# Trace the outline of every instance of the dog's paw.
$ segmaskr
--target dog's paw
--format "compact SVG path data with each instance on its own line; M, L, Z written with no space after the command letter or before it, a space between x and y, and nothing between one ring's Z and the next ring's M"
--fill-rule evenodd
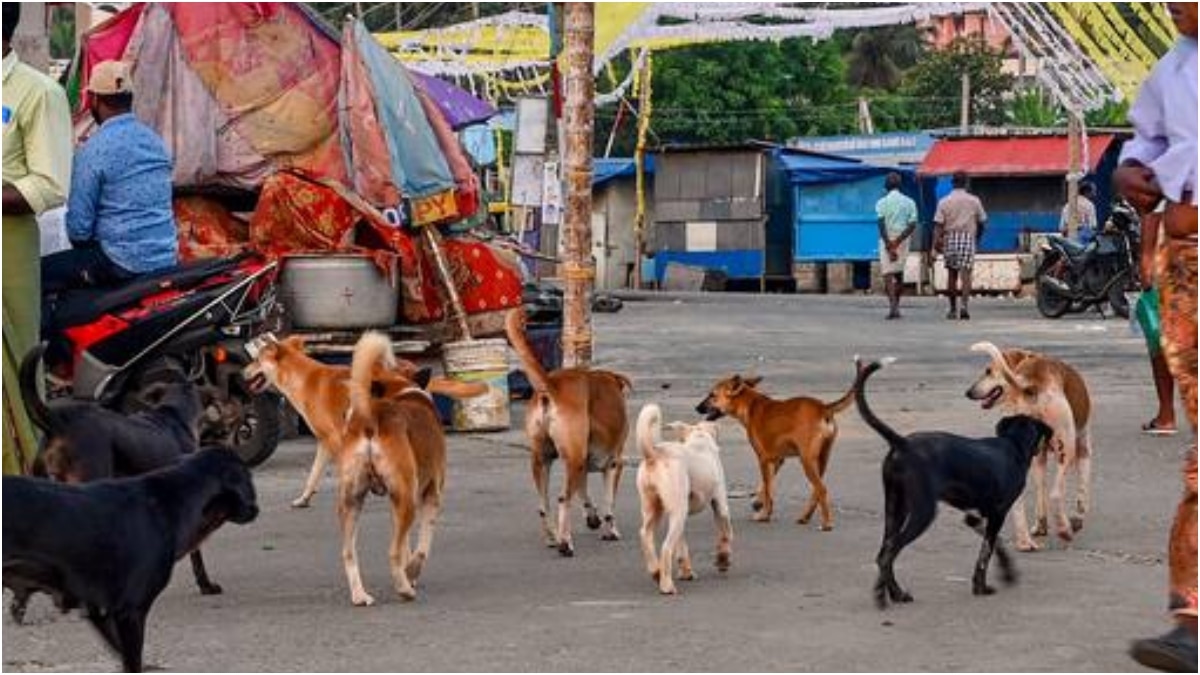
M763 501L756 498L750 504L752 511L756 512L761 511L764 505Z
M1084 524L1084 520L1082 516L1074 516L1070 518L1070 522L1071 528L1073 532L1078 532L1083 529Z
M672 584L660 584L659 591L661 595L677 595L677 591L676 587Z
M804 515L796 519L796 524L804 525L809 523L811 519L811 515Z
M985 596L995 594L995 588L985 583L981 584L974 584L972 591L975 596Z
M594 512L587 513L586 524L589 530L596 530L601 527L602 521L598 514Z
M1018 551L1025 552L1035 552L1040 550L1042 547L1031 539L1029 540L1015 542L1014 546Z
M219 595L223 593L223 588L218 584L210 582L209 583L201 586L200 591L202 595Z
M410 560L406 567L406 574L410 580L414 582L418 579L422 571L426 556L422 553L416 553Z
M893 590L891 597L892 601L898 603L911 603L913 600L913 596L908 592L898 587Z
M1066 527L1059 526L1056 531L1056 535L1064 544L1068 544L1072 542L1074 537L1074 531L1068 523Z
M751 520L755 522L764 523L771 521L771 513L763 510L758 510L751 516Z
M290 502L291 507L298 509L307 508L311 506L312 495L303 495Z
M834 527L833 523L824 523L820 525L820 531L826 532L833 531Z
M888 598L886 585L881 581L876 584L874 591L874 597L875 603L878 609L883 610L887 608L888 604Z
M682 569L678 578L682 581L693 581L697 579L697 576L693 570L689 568L690 569Z
M356 592L352 592L351 600L353 605L362 607L375 605L375 601L373 597L364 591L358 591Z
M574 557L574 549L572 543L568 541L563 541L558 544L558 551L561 557Z
M404 589L397 589L397 594L400 599L405 602L411 602L416 600L417 594L415 589L411 587Z
M1049 530L1048 525L1048 520L1045 518L1039 518L1030 533L1034 536L1043 537L1047 535Z
M717 554L715 565L716 569L720 572L727 572L731 566L731 554L727 552L722 552Z

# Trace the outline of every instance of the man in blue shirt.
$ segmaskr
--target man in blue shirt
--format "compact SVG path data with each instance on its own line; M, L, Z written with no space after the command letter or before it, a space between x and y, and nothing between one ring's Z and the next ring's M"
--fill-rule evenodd
M116 285L142 275L176 266L178 258L177 234L172 211L172 162L160 137L132 114L133 93L128 65L118 61L108 61L95 65L89 82L90 108L99 129L75 154L67 207L66 230L74 248L45 257L42 267L43 293L54 294L72 288Z

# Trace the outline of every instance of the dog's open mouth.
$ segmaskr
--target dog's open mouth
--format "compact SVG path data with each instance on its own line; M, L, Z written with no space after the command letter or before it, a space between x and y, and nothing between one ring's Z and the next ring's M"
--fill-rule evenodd
M267 389L269 384L265 375L262 372L246 373L246 385L251 393L256 395L261 393Z
M986 410L993 408L1000 399L1003 393L1002 387L997 386L992 389L981 399L981 407Z

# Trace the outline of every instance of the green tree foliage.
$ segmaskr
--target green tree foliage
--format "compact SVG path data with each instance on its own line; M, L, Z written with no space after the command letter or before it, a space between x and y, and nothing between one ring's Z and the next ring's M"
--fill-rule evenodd
M1008 104L1007 110L1008 124L1019 127L1048 128L1062 127L1066 124L1066 111L1041 89L1036 87L1017 94Z
M654 65L654 130L660 142L691 143L734 143L752 139L782 141L799 134L839 133L853 127L853 104L848 104L844 63L835 44L802 39L777 42L720 43L679 49L656 54Z
M894 90L900 83L904 70L914 65L925 51L925 33L913 24L858 31L853 37L847 56L847 80L851 86L888 90Z
M932 127L946 127L958 124L961 95L961 77L964 72L969 74L971 95L971 123L999 125L1006 121L1005 95L1013 89L1014 77L1001 71L1003 53L992 49L981 39L969 39L959 38L942 50L932 51L919 61L906 75L902 91L917 99L944 102L932 111L926 125Z

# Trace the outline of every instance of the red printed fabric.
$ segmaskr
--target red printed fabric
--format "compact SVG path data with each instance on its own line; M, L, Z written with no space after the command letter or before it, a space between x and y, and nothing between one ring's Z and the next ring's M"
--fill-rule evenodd
M264 182L257 206L250 223L250 240L255 249L274 258L289 253L336 252L349 250L353 243L353 227L362 216L331 189L292 172L276 172Z
M195 196L174 199L173 208L177 227L180 259L185 263L203 259L234 256L246 250L249 242L249 232L247 224L233 216L223 205L209 198Z

